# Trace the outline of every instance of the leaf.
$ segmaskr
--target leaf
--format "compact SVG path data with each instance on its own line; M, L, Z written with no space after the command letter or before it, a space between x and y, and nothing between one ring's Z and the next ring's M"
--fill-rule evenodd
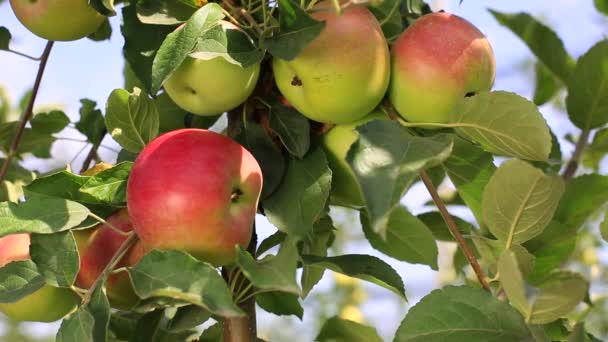
M437 270L438 266L437 262L438 252L436 241L432 233L426 225L402 206L397 206L391 213L390 217L387 224L386 239L383 239L372 231L368 223L369 221L365 212L361 212L361 222L365 235L372 247L393 258L410 263L416 263L430 266L432 270Z
M539 285L540 293L533 304L530 323L537 324L545 324L555 320L567 314L571 311L584 299L588 289L588 282L578 274L566 271L552 273L549 278Z
M455 241L455 240L445 222L443 218L439 212L426 212L428 213L419 214L417 217L431 232L436 240L447 241ZM475 230L474 226L470 223L456 216L452 216L452 218L456 224L460 232L464 235L468 235Z
M34 131L42 133L49 134L57 133L63 130L70 122L70 120L64 112L58 110L54 110L47 113L39 113L34 116L30 122L31 126Z
M380 259L376 257L368 255L351 254L331 257L324 257L309 255L302 255L302 260L303 264L315 267L320 267L353 277L368 281L385 288L405 299L405 291L402 279L392 267Z
M92 33L87 36L90 40L97 41L99 41L110 40L113 31L108 18L105 18L95 32Z
M528 281L533 284L538 284L551 273L565 262L573 252L575 248L577 240L577 229L565 226L557 221L553 220L545 229L542 234L527 242L524 245L536 258L533 272L528 277Z
M202 308L198 306L193 305L189 305L178 308L167 326L167 330L173 332L179 332L191 329L196 327L202 324L208 320L211 316L209 312Z
M506 251L504 241L490 239L483 237L475 236L471 238L477 248L477 250L487 264L491 265L490 268L496 271L494 266L498 263L501 256ZM514 244L509 247L509 250L514 254L517 261L519 270L524 276L531 273L535 265L535 256L531 254L521 245Z
M253 44L251 39L244 31L237 29L221 25L217 25L205 32L199 37L197 42L189 56L196 59L209 60L219 57L224 59L230 63L245 68L255 65L261 62L264 56L264 52L259 49Z
M144 299L152 297L168 297L183 300L202 307L214 314L223 317L235 317L243 315L242 311L233 303L230 292L223 279L211 265L197 260L189 255L182 252L174 251L163 252L154 250L147 254L133 267L128 269L136 293L139 297Z
M194 8L190 6L186 5L179 1L149 0L139 1L136 6L137 12L137 17L143 24L170 25L175 25L187 21L198 8Z
M113 138L124 148L132 152L140 152L145 146L145 145L157 136L159 131L159 115L154 103L147 95L141 94L139 88L134 88L133 93L129 93L123 89L115 89L110 95L107 102L105 123L108 131Z
M9 44L12 37L11 33L10 32L6 27L2 26L0 26L0 50L9 50Z
M398 37L403 30L403 22L400 11L403 1L401 0L385 0L380 2L377 4L373 3L369 8L371 12L375 15L380 24L385 37L389 39Z
M301 254L313 255L325 257L327 254L328 247L335 237L334 231L335 229L331 217L327 215L318 220L313 226L313 233L311 237L305 240L302 247ZM314 286L320 281L323 276L325 269L303 265L303 269L301 279L302 290L301 295L302 298L306 298Z
M95 342L102 342L107 341L107 335L110 319L110 304L106 295L103 287L100 286L96 288L91 297L91 301L87 304L86 309L94 318L93 338Z
M313 231L313 223L320 218L328 198L331 184L331 173L324 152L320 147L310 152L302 159L290 159L288 163L285 177L278 190L270 197L263 202L264 211L269 221L282 231L301 239L306 238Z
M608 153L608 128L607 128L596 131L592 142L587 147L584 151L583 158L583 162L585 166L592 168L597 172L599 172L600 162Z
M500 277L500 283L508 298L512 305L518 309L522 314L526 314L529 309L528 301L526 296L525 285L522 273L519 269L518 262L514 253L510 250L505 250L498 259L497 269Z
M604 40L599 42L590 49L582 56L578 60L575 71L568 85L568 95L566 99L566 105L568 113L570 119L575 125L583 130L587 130L600 127L608 122L608 40Z
M298 300L298 296L293 294L273 291L274 292L266 292L256 295L256 301L259 306L266 311L278 315L294 315L302 320L304 310Z
M492 175L496 169L494 165L492 155L479 147L459 137L454 137L454 143L452 152L448 158L442 164L446 171L450 179L455 186L460 196L473 213L479 224L483 226L482 203L483 192Z
M391 212L399 202L408 187L418 175L419 171L436 165L448 157L452 149L452 138L446 135L438 135L431 137L421 137L413 136L403 127L399 123L387 120L376 120L357 127L360 139L351 146L346 159L361 187L371 230L384 239L387 232L388 222Z
M325 23L315 20L307 13L297 5L292 4L291 0L278 0L279 18L279 32L269 39L262 40L261 46L266 49L275 57L290 61L298 56L303 49L318 36L325 27Z
M282 244L277 255L267 255L260 260L256 260L239 246L235 247L237 251L235 263L239 266L244 275L249 279L256 289L263 291L280 291L300 295L300 290L296 281L296 270L298 258L297 250L294 241L287 239Z
M87 137L88 141L94 144L102 140L103 136L105 135L106 129L103 116L100 110L96 109L96 102L88 99L80 99L81 107L79 111L80 115L80 120L74 125L78 130Z
M600 225L600 232L601 236L604 240L604 241L608 242L608 211L605 212L604 218L601 224Z
M526 13L508 14L489 9L490 12L500 24L508 28L527 44L530 49L548 69L561 79L562 82L567 83L572 73L574 62L565 49L564 44L555 32L548 27L538 21L533 17Z
M587 340L585 330L584 322L579 322L577 323L576 323L571 333L568 338L567 342L586 342Z
M527 163L519 160L510 160L501 164L488 183L484 191L482 207L484 222L486 222L491 233L500 240L506 241L506 246L513 244L519 244L529 240L540 234L552 219L564 190L564 182L558 175L547 176Z
M79 191L94 199L100 203L104 203L110 205L124 205L126 202L126 190L128 177L133 165L133 162L122 162L108 169L102 171L91 177L80 187Z
M93 333L93 329L95 322L94 317L85 309L79 309L78 311L63 321L56 335L56 342L71 342L75 341L84 342L94 342Z
M87 217L89 210L85 207L78 203L62 199L52 198L44 198L38 197L17 204L4 202L0 204L0 237L12 234L21 233L27 233L50 234L69 229L79 224Z
M541 62L536 62L535 68L536 78L536 86L534 91L533 102L538 106L542 105L546 103L553 98L562 87L562 85L553 73Z
M56 139L51 135L47 133L36 131L30 128L25 128L16 155L20 156L27 153L31 153L38 158L50 158L50 150L51 146ZM19 123L15 121L1 124L0 125L0 148L6 155L11 148L12 141L17 131Z
M30 260L26 260L24 261L13 261L0 268L0 303L9 303L17 301L22 298L35 292L44 286L44 277L39 273L35 264Z
M30 252L31 258L36 264L41 275L43 275L47 284L57 287L72 287L79 269L79 257L74 237L70 231L65 231L52 234L31 234Z
M451 114L449 119L450 127L454 127L456 132L465 138L481 145L487 152L524 159L542 161L547 160L551 149L551 138L547 124L538 109L533 103L514 93L502 91L480 93L471 97L465 97Z
M99 13L103 15L108 17L113 16L117 15L116 14L114 7L114 1L112 0L91 0L89 3L91 7L92 7Z
M460 286L449 286L442 289L434 290L417 304L411 308L399 327L394 340L396 342L425 341L487 341L498 342L533 341L522 316L510 305L495 298L488 292L482 289Z
M608 15L608 1L604 0L594 0L594 2L595 6L598 11L599 12L605 15Z
M260 125L253 122L249 121L236 126L237 130L234 135L234 139L251 152L260 165L263 176L263 187L261 197L262 201L274 192L282 181L286 167L286 163L284 158L280 151L271 139Z
M293 155L299 158L303 158L308 151L310 146L310 125L308 119L294 109L284 106L277 102L271 106L269 118L269 127L278 135L286 149Z
M339 341L362 342L382 342L382 341L375 328L358 323L350 320L342 319L336 316L325 321L315 341L322 342L335 342Z
M603 206L608 200L608 176L596 174L588 174L572 179L567 185L563 196L555 215L556 219L567 227L576 230L582 226L588 218Z
M224 17L221 7L215 3L208 3L193 14L182 29L173 32L167 35L157 52L152 65L151 92L156 94L164 82L179 66L193 50L199 37L207 31L218 25L220 20Z

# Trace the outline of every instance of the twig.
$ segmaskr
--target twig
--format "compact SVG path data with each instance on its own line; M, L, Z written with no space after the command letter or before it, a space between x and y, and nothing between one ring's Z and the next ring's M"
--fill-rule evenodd
M255 20L244 8L240 8L238 12L237 13L244 18L251 25L258 35L261 35L263 32L258 25Z
M123 243L116 252L112 258L90 288L88 290L83 300L82 305L86 305L91 299L91 297L97 287L101 286L105 280L108 275L113 269L122 259L132 245L133 246L137 241L139 237L132 231L129 236Z
M38 71L36 77L31 96L28 103L25 111L22 116L16 133L12 141L5 161L0 169L0 183L2 182L15 155L18 148L27 123L31 118L33 114L33 109L45 68L54 42L52 41L48 41L41 57Z
M104 128L102 136L100 138L96 143L92 145L91 149L85 159L81 168L80 174L81 173L88 169L92 160L94 159L97 154L97 150L98 150L104 137L107 132Z
M571 159L568 163L566 167L562 176L565 181L571 180L575 174L578 168L580 159L584 150L587 145L590 132L591 131L586 129L582 130L581 134L577 142Z
M489 284L487 283L486 276L479 264L474 254L467 244L456 224L446 208L445 204L437 192L431 180L424 170L419 173L420 177L427 189L451 233L453 235L468 261L472 267L480 283L485 290L490 290Z

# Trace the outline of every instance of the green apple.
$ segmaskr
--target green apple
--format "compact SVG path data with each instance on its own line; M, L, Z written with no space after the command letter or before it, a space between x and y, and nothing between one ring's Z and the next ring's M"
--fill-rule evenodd
M16 16L23 25L34 34L45 39L55 41L73 41L87 36L95 32L105 19L105 17L96 11L89 5L87 0L10 0L11 6Z
M301 113L312 120L325 123L346 123L353 122L367 115L378 105L385 94L389 83L390 73L390 55L388 46L378 21L368 9L362 6L348 6L341 15L337 15L329 0L316 5L312 15L315 19L325 21L325 26L322 32L291 61L275 58L272 65L277 87L285 98Z
M259 63L244 68L221 57L214 57L210 59L202 59L195 55L186 58L164 83L164 89L169 96L178 106L187 111L197 115L210 116L217 115L232 109L244 102L252 93L258 80L260 69ZM234 25L225 21L220 22L230 45L230 39L242 39L244 34Z
M69 288L58 288L46 284L31 294L11 303L0 303L0 312L13 319L23 321L53 322L62 318L71 312L75 310L81 298ZM30 239L29 234L14 234L0 238L0 268L11 262L30 259L29 251Z
M462 18L445 12L426 14L418 19L402 33L392 46L392 75L389 96L391 102L402 117L411 122L447 123L450 113L463 97L491 89L495 76L495 58L491 47L486 37L474 25Z
M250 152L233 140L225 136L211 131L199 129L182 129L165 133L152 141L141 151L132 168L127 185L127 205L133 228L144 244L150 248L165 250L175 249L185 251L200 259L219 266L231 263L235 257L235 246L247 247L251 238L253 224L261 192L263 179L260 166Z
M330 204L354 208L359 208L365 205L362 193L355 176L350 166L346 160L347 154L351 146L358 138L357 127L375 119L388 119L387 115L380 111L376 111L363 118L353 123L337 125L332 128L322 136L322 145L326 153L329 165L332 171L332 178Z

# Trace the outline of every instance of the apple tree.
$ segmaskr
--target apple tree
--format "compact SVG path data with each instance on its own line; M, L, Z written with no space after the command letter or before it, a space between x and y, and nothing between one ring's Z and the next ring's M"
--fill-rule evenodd
M592 334L586 325L602 316L607 301L591 294L589 272L578 260L582 245L600 249L599 240L608 238L608 217L601 219L608 200L608 176L601 175L599 164L608 151L608 40L601 40L575 61L555 32L528 13L505 13L488 9L495 19L522 40L536 57L536 90L532 101L508 90L492 90L496 72L495 55L486 36L472 22L442 11L434 12L421 0L340 1L292 0L147 0L118 2L99 0L9 0L14 14L30 32L49 41L39 59L39 67L32 91L24 100L19 120L6 120L7 101L0 102L1 195L0 212L0 313L20 321L61 322L55 341L258 341L256 310L302 318L302 300L311 294L326 272L366 281L395 294L405 304L408 299L403 280L386 258L438 268L438 246L458 245L453 263L458 275L455 283L430 292L406 313L394 334L394 341L601 341L608 333ZM111 91L104 105L82 98L79 120L72 123L63 110L33 111L39 88L49 86L42 78L55 44L82 39L104 40L118 34L124 36L125 87ZM70 125L80 132L92 146L78 171L69 165L46 175L31 171L22 161L30 155L49 160L56 134ZM358 217L367 244L387 257L331 252L338 229L331 208L341 207ZM572 156L562 156L558 140L537 107L551 100L563 102L570 121L579 131ZM316 334L316 341L382 341L374 327L335 316L326 320ZM414 216L401 200L419 181L429 192L434 210ZM97 152L107 135L122 147L115 160L100 160ZM259 240L254 217L265 216L275 229L272 235ZM11 49L11 27L0 27L0 49L20 54ZM455 196L443 196L436 188L445 181L455 186ZM473 213L468 221L449 212L457 204ZM112 32L107 17L121 16L121 33ZM595 0L596 10L608 16L608 1Z

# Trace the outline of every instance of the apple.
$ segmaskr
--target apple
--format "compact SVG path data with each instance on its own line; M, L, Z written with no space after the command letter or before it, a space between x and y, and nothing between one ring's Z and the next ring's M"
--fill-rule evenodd
M349 6L338 16L329 1L324 1L315 6L312 18L326 22L322 32L291 61L274 57L272 66L277 86L281 93L297 110L310 119L324 123L349 123L358 120L371 112L380 102L386 93L390 76L390 55L388 46L378 21L368 9L362 6Z
M15 320L24 321L53 322L62 318L74 310L80 301L80 297L70 289L54 287L46 284L31 294L11 303L0 303L0 312ZM14 234L0 238L0 268L13 261L29 260L30 256L29 252L30 238L29 234Z
M87 0L10 0L11 6L16 16L23 25L34 34L45 39L55 41L73 41L87 36L95 32L106 18L95 10L89 5Z
M128 237L104 225L100 224L90 229L74 231L80 257L80 268L76 280L76 285L86 289L90 288L103 271L117 251ZM127 271L120 271L109 276L106 285L106 292L111 305L116 308L129 309L139 300L133 289ZM135 265L148 250L138 241L127 253L114 269ZM133 230L127 209L121 209L106 219L109 224L122 231L129 232Z
M346 160L347 154L351 146L358 138L357 127L375 119L388 119L387 115L380 111L374 111L367 116L353 123L337 125L332 128L326 133L322 135L321 139L322 145L325 151L332 174L332 178L330 202L331 204L353 208L360 208L365 204L361 190L354 174L350 166Z
M260 62L245 68L230 62L222 57L214 57L210 59L202 59L195 56L188 56L164 83L164 89L171 99L181 108L194 114L205 116L211 116L221 114L236 107L245 101L252 93L257 82L260 70ZM245 34L235 25L226 21L220 21L220 25L227 35L230 45L230 39L240 39L236 36Z
M262 187L262 174L259 164L249 151L228 137L211 131L200 129L182 129L166 133L156 138L143 149L134 163L127 185L127 206L134 229L145 245L151 248L164 250L173 249L189 252L193 256L217 266L228 264L235 259L235 244L246 248L251 238L253 224Z
M392 46L392 74L389 97L393 105L402 117L411 122L445 123L454 107L463 97L491 89L495 76L495 60L493 51L486 37L474 25L462 18L445 12L440 12L426 15L418 19L402 33Z

